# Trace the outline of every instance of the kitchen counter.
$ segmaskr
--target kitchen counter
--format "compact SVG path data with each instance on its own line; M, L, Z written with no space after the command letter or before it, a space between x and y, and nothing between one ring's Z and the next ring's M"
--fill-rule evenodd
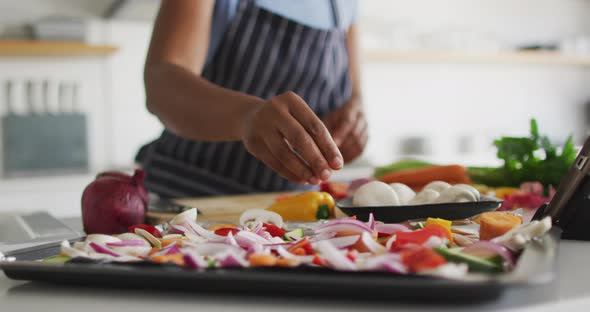
M410 304L387 301L377 302L358 302L346 299L338 300L305 299L296 297L284 298L278 297L270 298L215 294L176 293L163 291L105 289L86 287L64 286L34 282L12 281L0 272L0 311L83 311L87 312L111 310L116 311L172 311L193 308L203 311L278 311L363 311L368 310L439 311L494 311L498 310L523 311L581 311L590 309L590 271L585 267L590 261L590 242L561 241L558 254L557 278L551 283L543 286L510 288L496 301L458 306L422 303ZM79 224L79 219L71 219L67 222L72 225Z

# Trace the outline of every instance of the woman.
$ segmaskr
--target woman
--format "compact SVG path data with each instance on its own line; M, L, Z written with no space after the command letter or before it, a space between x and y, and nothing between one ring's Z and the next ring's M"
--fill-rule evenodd
M137 158L147 172L146 187L161 196L177 197L307 189L329 178L332 172L360 155L367 141L367 126L362 109L356 45L357 30L353 22L356 15L356 0L301 0L295 1L257 0L163 0L157 17L145 67L145 81L148 110L159 118L166 128L160 138L142 148Z

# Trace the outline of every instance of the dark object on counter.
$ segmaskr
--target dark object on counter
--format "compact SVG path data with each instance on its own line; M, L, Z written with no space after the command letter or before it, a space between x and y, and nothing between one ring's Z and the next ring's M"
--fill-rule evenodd
M526 45L517 46L515 50L522 51L556 51L560 48L558 44L530 44Z
M337 207L343 212L349 216L356 216L358 220L368 221L371 212L377 220L388 223L397 223L415 219L425 219L429 217L436 218L441 218L449 220L458 220L467 218L480 213L496 210L502 205L503 201L498 199L484 196L480 201L476 202L452 203L429 204L419 205L389 206L365 207L357 207L353 206L351 197L341 200L336 203Z

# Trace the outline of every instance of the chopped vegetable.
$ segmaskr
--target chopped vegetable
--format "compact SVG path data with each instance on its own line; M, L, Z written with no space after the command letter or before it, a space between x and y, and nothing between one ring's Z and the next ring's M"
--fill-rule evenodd
M451 229L452 221L447 220L438 218L428 218L425 224L425 227L434 226L439 226L447 231L447 237L448 238L450 243L453 244L453 237Z
M438 247L433 249L435 251L446 259L447 261L457 263L464 263L468 265L470 271L477 272L484 272L495 273L503 271L503 267L501 264L471 255L463 253L458 249L451 249L443 247Z
M419 247L417 248L411 248L403 250L400 252L402 262L406 265L411 272L420 272L428 270L434 269L446 263L445 258L428 248Z
M396 239L394 242L392 247L397 248L410 244L417 245L421 245L425 243L432 237L436 237L448 239L449 235L448 231L444 227L437 225L432 225L421 229L409 232L400 232L396 233Z
M302 228L298 228L289 232L286 232L284 236L285 240L290 241L295 241L300 239L303 238L304 234L304 230Z
M155 227L151 225L143 224L135 224L137 225L133 225L128 228L128 231L132 233L135 233L135 229L138 228L145 230L153 236L157 238L162 238L162 233Z
M285 234L285 231L277 226L272 224L264 223L263 222L263 227L267 229L265 230L273 237L278 237L282 238Z
M320 192L324 192L328 193L336 200L342 199L347 197L348 195L348 187L349 187L347 183L337 182L329 182L325 181L327 182L322 182L320 185Z
M485 212L477 219L480 224L480 240L490 240L496 237L501 236L522 223L522 219L519 217L508 213L500 212Z
M236 235L239 230L236 228L221 228L217 229L213 232L217 235L224 236L228 236L229 233Z
M430 182L435 181L444 181L452 184L463 183L471 183L471 181L467 175L467 171L465 167L457 165L449 165L445 166L432 166L415 169L402 170L385 174L379 177L379 180L386 183L392 183L396 182L405 184L414 189L421 189Z
M301 194L296 195L277 201L266 210L278 213L286 221L303 221L312 222L321 219L334 218L334 209L335 205L334 200L330 194L323 192L306 192Z
M389 165L375 168L374 177L379 178L385 174L402 170L412 169L416 169L426 167L434 165L424 161L416 160L409 160L403 160L395 162Z
M248 258L251 267L264 267L273 266L277 264L277 259L275 256L267 254L253 254Z

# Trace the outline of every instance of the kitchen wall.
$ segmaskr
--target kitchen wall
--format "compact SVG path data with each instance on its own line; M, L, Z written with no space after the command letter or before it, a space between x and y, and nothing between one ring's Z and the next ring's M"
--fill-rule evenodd
M375 62L369 61L363 67L364 94L370 121L371 139L364 157L367 161L378 164L390 161L402 154L401 142L416 137L424 142L424 148L434 160L451 161L459 158L474 162L492 162L494 157L489 144L493 138L501 134L525 134L529 128L527 122L530 117L537 117L542 131L547 132L557 139L563 139L568 133L575 133L579 140L584 130L583 104L590 99L590 72L587 67L571 66L474 64ZM408 1L362 0L360 21L364 30L363 44L368 49L408 49L445 50L461 48L478 51L490 51L508 48L521 43L545 42L590 33L590 0L494 0ZM157 120L146 112L141 76L143 62L151 25L149 21L128 21L117 19L110 21L95 21L92 40L119 45L119 51L109 58L61 59L0 59L0 80L8 78L55 77L82 81L82 103L91 116L92 170L99 170L110 167L129 167L137 147L156 136L161 129ZM110 1L23 0L18 2L0 0L0 24L13 24L56 13L94 18L107 7ZM13 27L4 27L6 34L14 33ZM461 155L460 148L468 152Z

